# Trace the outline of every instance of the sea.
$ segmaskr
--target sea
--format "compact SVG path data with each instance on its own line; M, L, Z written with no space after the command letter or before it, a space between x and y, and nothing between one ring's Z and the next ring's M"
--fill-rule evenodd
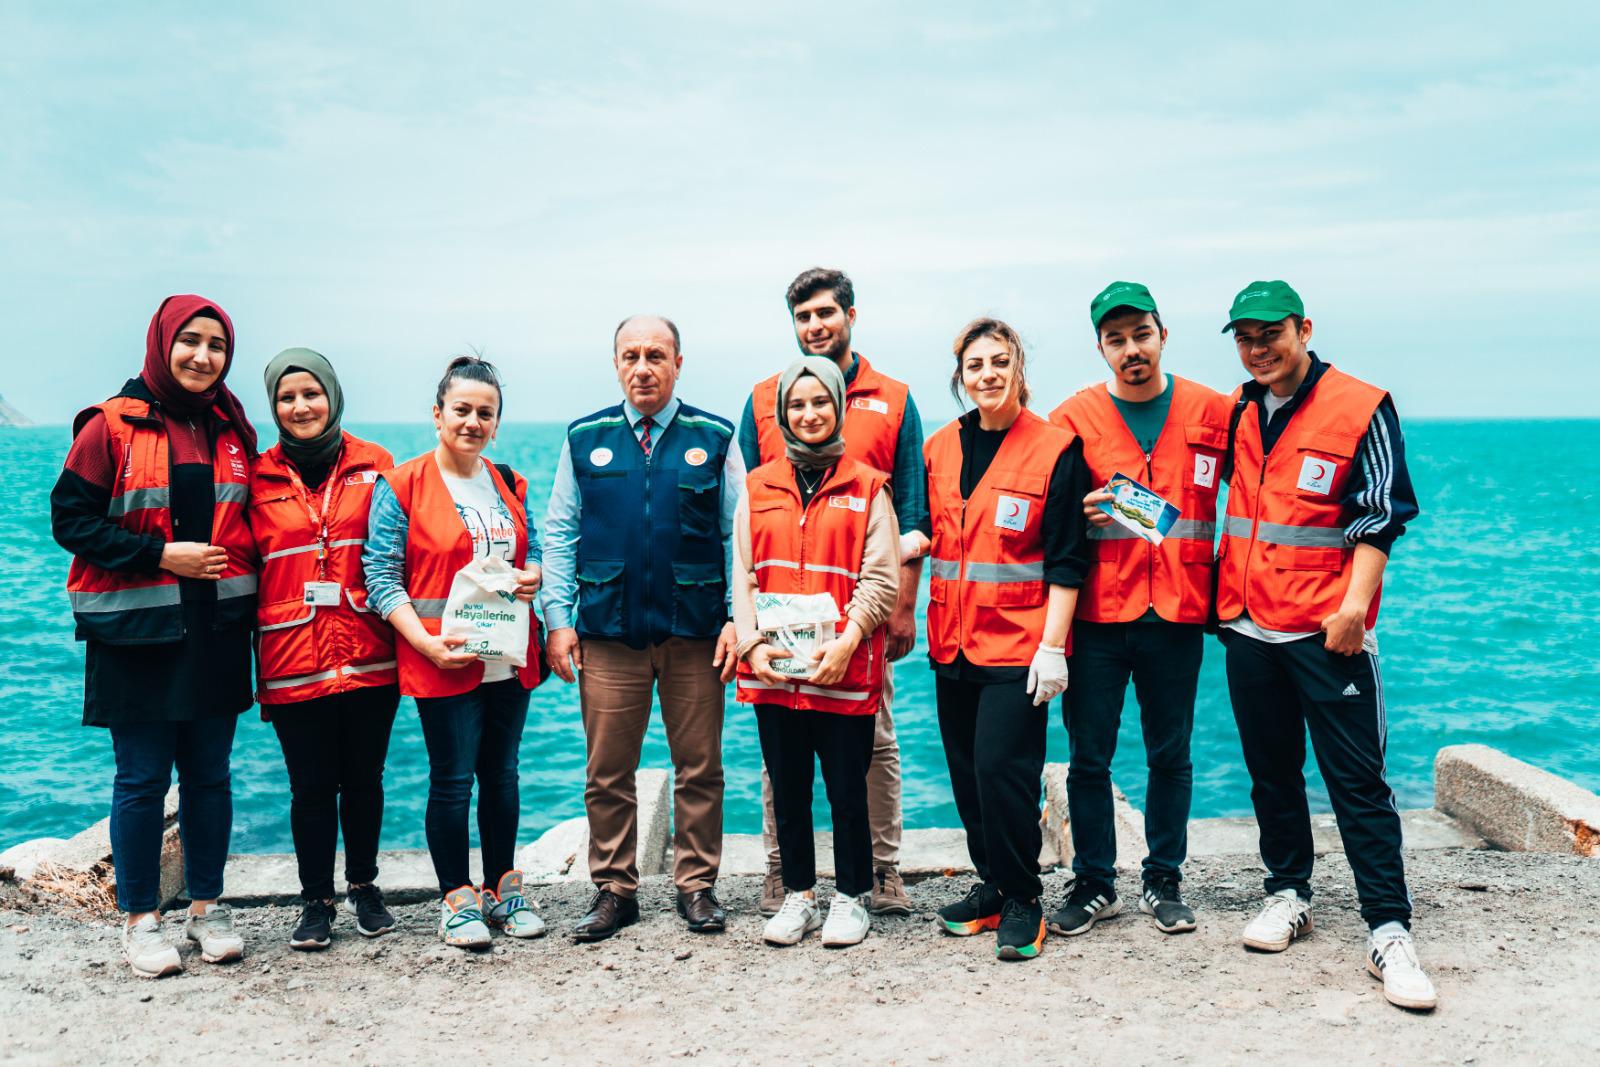
M1402 808L1431 805L1433 755L1444 745L1484 743L1600 791L1600 449L1600 421L1411 421L1406 424L1406 450L1423 513L1397 544L1389 567L1378 632L1388 711L1387 773ZM50 535L49 495L70 442L68 427L0 428L0 848L34 837L70 835L108 814L114 764L107 730L81 726L83 649L75 640L64 584L70 559ZM576 689L553 677L534 693L521 749L521 842L582 811L585 748ZM895 718L901 747L905 824L912 828L958 826L936 719L925 641L897 666ZM1208 638L1193 731L1194 817L1249 814L1249 784L1228 699L1220 644ZM233 756L234 853L291 852L288 785L275 735L254 709L242 717ZM386 772L385 848L422 848L428 765L416 713L405 700L394 731ZM760 830L759 748L752 712L730 699L724 739L727 832ZM527 474L536 517L548 492L563 428L552 423L503 426L491 456ZM1145 782L1138 710L1129 692L1113 774L1134 804L1142 804ZM353 425L347 428L407 459L433 446L428 425ZM671 766L658 714L645 738L642 766ZM1057 704L1053 707L1048 758L1065 762L1068 744ZM1306 770L1314 810L1330 810L1313 758ZM819 787L819 826L828 825Z

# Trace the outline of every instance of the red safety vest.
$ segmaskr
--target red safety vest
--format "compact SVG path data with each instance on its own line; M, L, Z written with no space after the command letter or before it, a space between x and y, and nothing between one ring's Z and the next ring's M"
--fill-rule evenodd
M413 607L427 632L435 635L441 632L442 618L455 574L475 557L472 542L431 451L382 474L408 517L406 589ZM413 697L444 697L468 692L480 683L485 665L479 661L454 670L441 670L402 638L395 642L401 693ZM522 502L528 483L519 473L509 487L494 464L488 464L491 477L512 518L516 531L513 566L523 568L528 552L528 524ZM529 610L529 665L516 670L516 678L529 690L542 683L542 629L533 610Z
M910 389L907 385L876 371L865 358L858 355L856 374L846 387L843 433L847 456L875 470L893 472L900 427L904 419ZM785 443L776 417L777 392L780 376L775 375L755 385L752 394L752 409L756 424L761 463L769 463L785 458Z
M367 607L361 553L366 541L371 492L379 473L394 465L387 450L345 433L341 451L323 486L311 492L276 444L259 458L251 484L250 522L261 557L260 593L257 611L257 698L262 705L304 701L360 688L396 684L395 636L389 625ZM340 602L333 607L307 603L306 586L315 581L340 586Z
M172 540L169 441L161 415L144 399L118 395L80 414L74 426L82 427L90 411L99 410L105 417L117 467L107 518L130 532ZM74 557L66 581L79 637L114 644L151 644L177 642L183 637L180 585L177 576L163 570L148 575L107 571ZM217 600L215 622L219 628L251 616L257 591L256 549L246 515L249 480L249 458L241 439L219 408L212 413L221 424L213 444L214 502L210 544L226 549L227 557L222 577L215 583Z
M1085 388L1063 402L1050 416L1051 423L1074 432L1084 440L1083 453L1095 488L1104 487L1116 473L1134 478L1180 509L1180 515L1160 546L1153 546L1119 523L1104 528L1089 524L1094 563L1078 597L1075 618L1096 623L1121 623L1136 620L1152 607L1163 620L1184 623L1205 623L1209 608L1215 540L1216 503L1230 407L1224 395L1173 374L1169 413L1152 452L1147 456L1135 440L1104 383Z
M829 593L842 613L855 591L865 551L869 517L874 500L887 481L886 475L844 456L805 507L787 458L764 464L747 475L752 564L760 592L800 594ZM746 663L740 662L735 692L739 702L779 704L786 707L851 715L870 715L877 711L882 693L885 628L880 626L862 640L840 681L826 687L798 680L778 687L758 680Z
M1314 633L1341 605L1350 580L1353 549L1343 533L1352 517L1341 502L1359 447L1386 392L1329 366L1298 408L1264 460L1258 413L1253 402L1241 415L1235 436L1234 464L1218 561L1218 617L1225 622L1246 613L1262 628L1285 632ZM1367 629L1376 625L1381 597L1381 587L1372 599L1366 618ZM1242 391L1235 389L1232 400L1237 403Z
M963 501L960 490L962 459L959 420L940 428L924 445L933 533L930 566L930 599L927 615L930 656L938 663L952 663L960 651L970 663L987 666L1029 666L1043 636L1048 598L1044 575L1043 510L1052 473L1061 455L1069 448L1075 436L1024 408L971 496Z

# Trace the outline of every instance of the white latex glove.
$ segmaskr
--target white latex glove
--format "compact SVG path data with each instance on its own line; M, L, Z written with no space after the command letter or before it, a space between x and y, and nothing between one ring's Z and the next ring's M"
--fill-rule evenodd
M1068 689L1068 668L1064 647L1053 647L1040 644L1030 664L1026 691L1034 696L1033 703L1036 707L1046 703Z

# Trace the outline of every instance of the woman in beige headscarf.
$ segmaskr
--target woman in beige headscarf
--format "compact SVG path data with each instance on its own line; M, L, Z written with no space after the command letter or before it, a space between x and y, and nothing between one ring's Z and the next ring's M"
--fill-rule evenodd
M763 937L772 944L792 945L820 925L825 946L858 944L867 934L873 874L866 787L885 666L883 626L895 606L899 577L898 530L885 474L845 457L842 430L845 382L832 360L803 356L782 373L778 390L778 422L786 444L786 457L751 470L736 514L733 542L733 607L740 652L737 700L755 705L763 757L771 782L786 894L782 908L767 922ZM757 608L791 595L831 596L837 630L805 663L771 643L758 625ZM819 761L832 810L837 891L824 924L818 909L811 811L814 769Z

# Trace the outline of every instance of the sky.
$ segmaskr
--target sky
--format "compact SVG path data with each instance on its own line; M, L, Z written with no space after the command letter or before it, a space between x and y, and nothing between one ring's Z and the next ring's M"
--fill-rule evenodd
M480 348L505 376L508 420L569 420L616 401L611 330L628 313L669 314L684 334L683 399L736 419L751 385L797 355L782 293L798 271L817 264L847 269L857 286L856 349L910 384L930 426L959 413L948 387L955 331L976 314L1000 315L1023 334L1036 404L1047 406L1102 375L1086 313L1092 295L1115 278L1149 284L1171 330L1166 369L1227 390L1244 377L1223 326L1231 296L1252 279L1286 278L1303 294L1321 356L1392 391L1405 417L1600 416L1600 371L1589 323L1600 292L1600 5L1341 4L1337 5L1036 3L444 5L369 4L99 5L13 1L0 6L0 395L39 422L63 422L138 371L148 319L167 293L201 292L229 310L239 334L229 384L265 419L261 367L282 347L312 346L340 369L350 421L425 421L442 367L454 353Z

